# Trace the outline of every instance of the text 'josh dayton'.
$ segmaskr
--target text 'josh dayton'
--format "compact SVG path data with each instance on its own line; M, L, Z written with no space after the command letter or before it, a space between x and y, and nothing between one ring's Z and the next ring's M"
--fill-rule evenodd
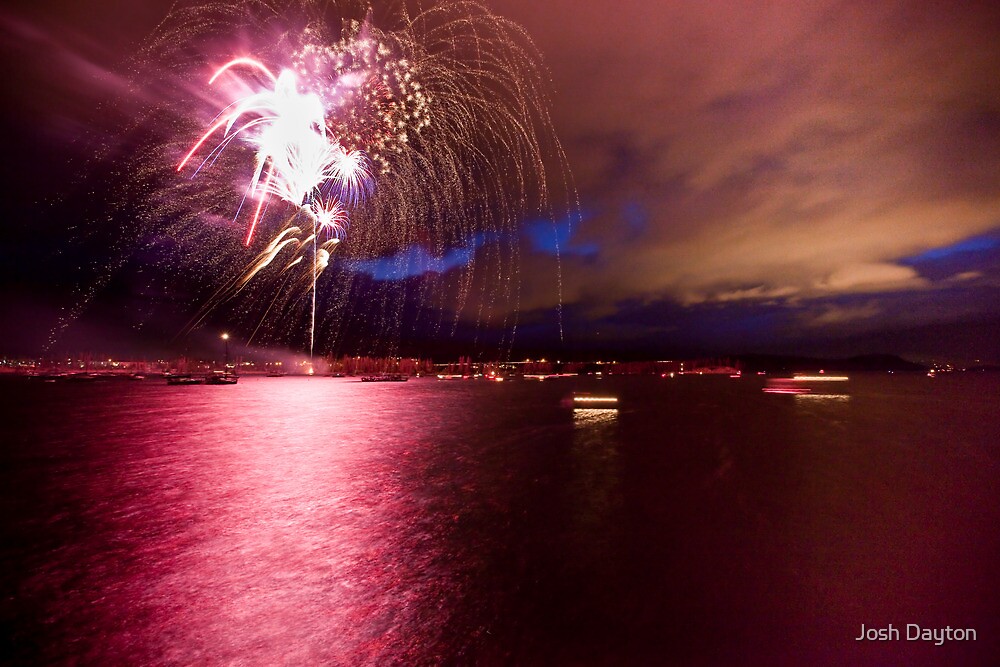
M948 641L977 641L977 634L975 629L952 628L948 625L944 628L923 628L917 624L907 623L905 639L909 641L929 641L939 646ZM855 641L900 641L900 631L891 624L885 628L868 628L862 623L860 636Z

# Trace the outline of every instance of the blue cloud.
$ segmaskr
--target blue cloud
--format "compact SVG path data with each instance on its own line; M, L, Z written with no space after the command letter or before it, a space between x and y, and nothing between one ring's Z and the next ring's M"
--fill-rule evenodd
M950 245L931 249L900 260L901 264L916 268L924 278L936 281L947 279L960 274L975 274L994 275L1000 268L1000 230L969 238Z
M952 245L931 249L919 254L903 259L902 263L910 265L950 259L957 255L986 252L1000 246L1000 235L993 233L966 239Z
M442 256L436 256L421 245L412 245L393 255L369 260L357 260L350 262L349 267L353 271L366 274L378 281L396 281L431 273L444 273L453 269L466 266L472 261L477 250L485 244L498 238L496 234L481 233L473 237L469 244L446 251Z
M634 236L641 234L646 228L648 224L649 216L644 206L639 201L632 201L625 204L622 209L622 215L629 232Z
M525 233L531 244L532 250L550 255L577 256L590 258L596 256L599 251L599 246L595 243L574 244L572 238L577 226L589 216L582 210L577 213L572 213L557 221L543 220L530 223L525 226Z

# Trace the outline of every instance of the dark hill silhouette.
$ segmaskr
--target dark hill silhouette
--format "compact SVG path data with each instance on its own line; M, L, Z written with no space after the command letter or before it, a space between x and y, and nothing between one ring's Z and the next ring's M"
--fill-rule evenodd
M827 359L808 357L773 355L740 355L736 357L747 372L794 372L822 370L844 372L927 372L926 366L910 362L895 355L881 354L870 354L841 359Z

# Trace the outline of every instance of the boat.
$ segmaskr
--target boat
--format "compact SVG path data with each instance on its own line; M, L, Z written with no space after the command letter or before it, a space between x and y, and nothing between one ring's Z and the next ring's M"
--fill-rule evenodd
M238 383L239 376L234 373L227 371L216 371L206 376L205 383L211 385L234 385Z
M546 381L559 378L568 377L576 377L577 373L545 373L543 374L524 374L522 379L529 380Z
M87 383L97 381L100 377L94 373L72 373L61 377L59 379L64 381L81 383L82 381Z
M384 375L363 376L361 379L362 382L403 382L408 381L409 377L401 374L382 374Z
M167 375L167 385L186 385L205 384L205 378L195 377L189 374L182 374L178 375Z
M598 395L582 392L576 392L572 395L571 406L574 410L619 410L618 397L606 395Z
M58 381L66 379L67 375L66 373L30 373L27 377L49 383L54 383Z

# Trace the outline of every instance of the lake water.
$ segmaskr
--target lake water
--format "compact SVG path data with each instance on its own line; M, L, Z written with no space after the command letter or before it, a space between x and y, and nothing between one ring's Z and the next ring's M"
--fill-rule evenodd
M0 651L14 662L33 664L462 665L996 664L1000 644L1000 376L959 374L950 376L858 375L846 383L846 396L765 395L760 378L684 377L567 378L543 383L417 380L376 384L333 378L242 378L237 386L168 387L160 380L79 385L0 378L0 507L2 511ZM943 644L904 640L908 622L928 628L974 628L978 640ZM619 411L574 411L561 405L573 390L615 394ZM859 629L892 625L904 633L900 641L858 643Z

